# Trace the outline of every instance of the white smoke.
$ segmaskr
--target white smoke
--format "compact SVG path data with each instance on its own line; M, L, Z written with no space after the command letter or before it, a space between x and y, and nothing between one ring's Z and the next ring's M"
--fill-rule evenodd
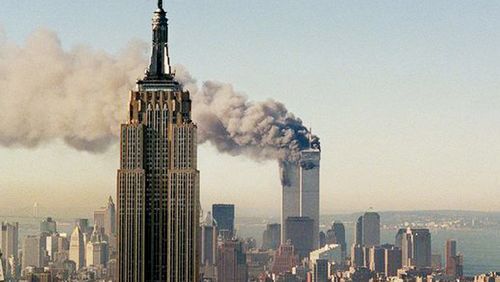
M34 147L60 138L75 149L93 152L103 152L112 144L118 140L119 127L126 119L129 89L133 89L136 79L141 76L147 63L147 44L137 42L132 43L117 56L86 47L78 47L67 51L63 49L56 34L46 30L39 30L29 37L24 46L17 46L0 39L0 145L11 146ZM176 66L176 77L191 93L193 101L193 119L198 125L200 143L210 142L221 152L237 155L243 154L258 160L288 158L301 149L309 145L308 132L302 121L289 112L282 103L271 100L263 102L251 102L229 84L211 81L204 82L199 89L196 82L183 66ZM315 137L315 144L319 145Z

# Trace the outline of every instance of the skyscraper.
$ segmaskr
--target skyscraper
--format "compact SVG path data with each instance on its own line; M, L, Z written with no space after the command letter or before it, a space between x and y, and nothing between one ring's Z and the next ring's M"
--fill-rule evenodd
M4 271L4 276L8 279L13 278L17 275L15 267L18 263L18 251L19 247L18 245L19 227L19 223L5 223L1 222L0 225L0 250L3 254L2 259L0 259L0 264L3 259Z
M408 266L415 267L418 269L426 268L430 268L432 264L431 257L431 235L428 229L416 229L408 228L406 232L402 237L402 262L403 266Z
M387 277L397 275L397 270L402 267L401 256L401 249L395 246L385 245L383 245L385 253L384 254L384 272Z
M244 281L248 281L248 268L246 262L246 254L245 254L242 242L236 239L231 239L220 242L218 246L217 265L217 269L218 281L237 282Z
M317 148L312 148L301 151L300 170L301 183L300 192L300 208L302 217L310 217L313 221L313 248L315 249L319 248L319 220L320 198L320 190L319 186L320 176L320 159L321 151Z
M280 163L281 176L282 180L282 184L281 227L282 225L281 234L281 242L284 243L286 242L286 221L288 217L300 217L300 170L298 162L294 161L285 161Z
M70 242L69 255L69 259L74 262L75 262L77 270L85 266L85 244L84 235L79 226L76 226L73 231L71 235Z
M223 234L226 239L230 239L233 237L234 233L235 209L234 205L230 204L213 204L212 207L212 216L216 223L219 234Z
M346 247L346 241L345 228L343 223L338 221L335 221L332 225L331 229L327 231L326 236L326 244L336 244L340 245L342 253L343 260L345 259L347 250Z
M43 247L42 238L37 235L30 235L25 237L23 244L23 248L22 265L23 269L29 266L38 267L43 267L43 252L42 254Z
M378 213L374 212L366 212L362 218L362 244L367 247L370 247L380 245L380 217Z
M161 0L158 0L158 7L154 13L152 27L153 32L152 49L150 64L143 79L138 81L136 90L130 92L129 114L128 123L121 125L120 144L120 167L117 178L118 234L118 278L120 282L133 281L199 281L199 267L198 233L199 227L199 173L197 169L197 138L196 127L191 119L191 102L190 95L175 78L170 66L168 48L168 22Z
M446 241L445 246L445 271L447 275L454 277L459 277L463 275L463 259L462 255L457 254L457 242L454 240L450 239Z
M312 282L328 282L329 274L329 261L325 259L318 259L313 263L312 276Z
M106 235L110 237L116 233L116 212L115 205L111 196L108 198L108 202L105 210L104 217L104 231Z
M206 218L201 227L201 265L215 265L215 261L217 248L217 234L218 236L217 227L213 219L209 211Z
M355 225L354 242L355 245L362 245L363 243L363 216L359 216L357 220Z
M271 273L277 274L291 271L293 267L297 266L299 263L298 257L295 252L294 246L289 241L281 244L275 253L271 269Z
M41 221L40 226L40 233L45 233L49 235L53 234L57 232L57 223L51 217L47 217L47 218Z
M313 232L314 226L314 222L311 218L305 217L288 217L285 224L287 237L285 242L290 240L291 244L295 247L295 251L299 256L299 260L309 256L309 254L314 248L314 236Z
M263 238L262 249L268 249L277 250L281 242L281 236L280 238L281 229L281 225L276 223L272 224L267 224L266 229L263 233Z

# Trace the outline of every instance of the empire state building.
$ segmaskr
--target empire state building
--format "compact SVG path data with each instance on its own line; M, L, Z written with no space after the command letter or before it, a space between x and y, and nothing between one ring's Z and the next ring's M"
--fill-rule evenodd
M191 118L191 104L190 93L184 90L176 80L170 66L168 48L168 21L160 0L153 16L153 25L152 52L150 64L143 79L138 81L136 89L130 92L130 98L127 123L121 125L120 150L120 166L117 176L118 222L118 278L120 282L131 281L199 281L197 235L199 223L199 172L197 168L197 129Z

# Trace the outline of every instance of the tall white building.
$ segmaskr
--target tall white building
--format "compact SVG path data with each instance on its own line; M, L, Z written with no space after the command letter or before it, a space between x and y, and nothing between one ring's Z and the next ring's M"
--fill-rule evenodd
M289 217L300 217L300 170L298 162L292 161L285 161L280 164L280 166L282 177L282 194L281 227L281 242L285 243L287 238L286 233L286 219Z
M281 233L281 242L286 242L288 237L286 233L286 219L289 217L308 217L314 220L313 229L314 238L313 245L314 250L319 248L319 237L320 181L320 160L321 152L319 148L310 148L300 152L300 161L285 161L281 163L282 185L282 205L281 222L282 226Z
M313 245L314 249L319 248L319 227L320 191L319 186L320 156L321 153L319 149L309 149L301 152L300 169L300 178L301 182L300 193L300 204L301 216L310 218L314 220L313 229L314 238Z
M79 226L76 226L73 231L71 235L69 253L69 259L74 262L75 262L77 270L85 266L85 244L84 235L81 230Z

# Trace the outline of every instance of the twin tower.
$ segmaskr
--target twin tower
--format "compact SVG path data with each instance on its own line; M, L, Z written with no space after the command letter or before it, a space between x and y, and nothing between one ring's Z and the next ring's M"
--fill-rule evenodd
M298 220L302 220L308 218L312 220L312 231L313 241L312 249L319 249L319 221L320 191L319 186L320 158L321 152L319 148L312 148L300 151L300 157L299 161L285 161L281 163L282 183L281 239L281 242L284 243L293 236L287 233L287 229L292 230L291 226L287 226L287 221Z

